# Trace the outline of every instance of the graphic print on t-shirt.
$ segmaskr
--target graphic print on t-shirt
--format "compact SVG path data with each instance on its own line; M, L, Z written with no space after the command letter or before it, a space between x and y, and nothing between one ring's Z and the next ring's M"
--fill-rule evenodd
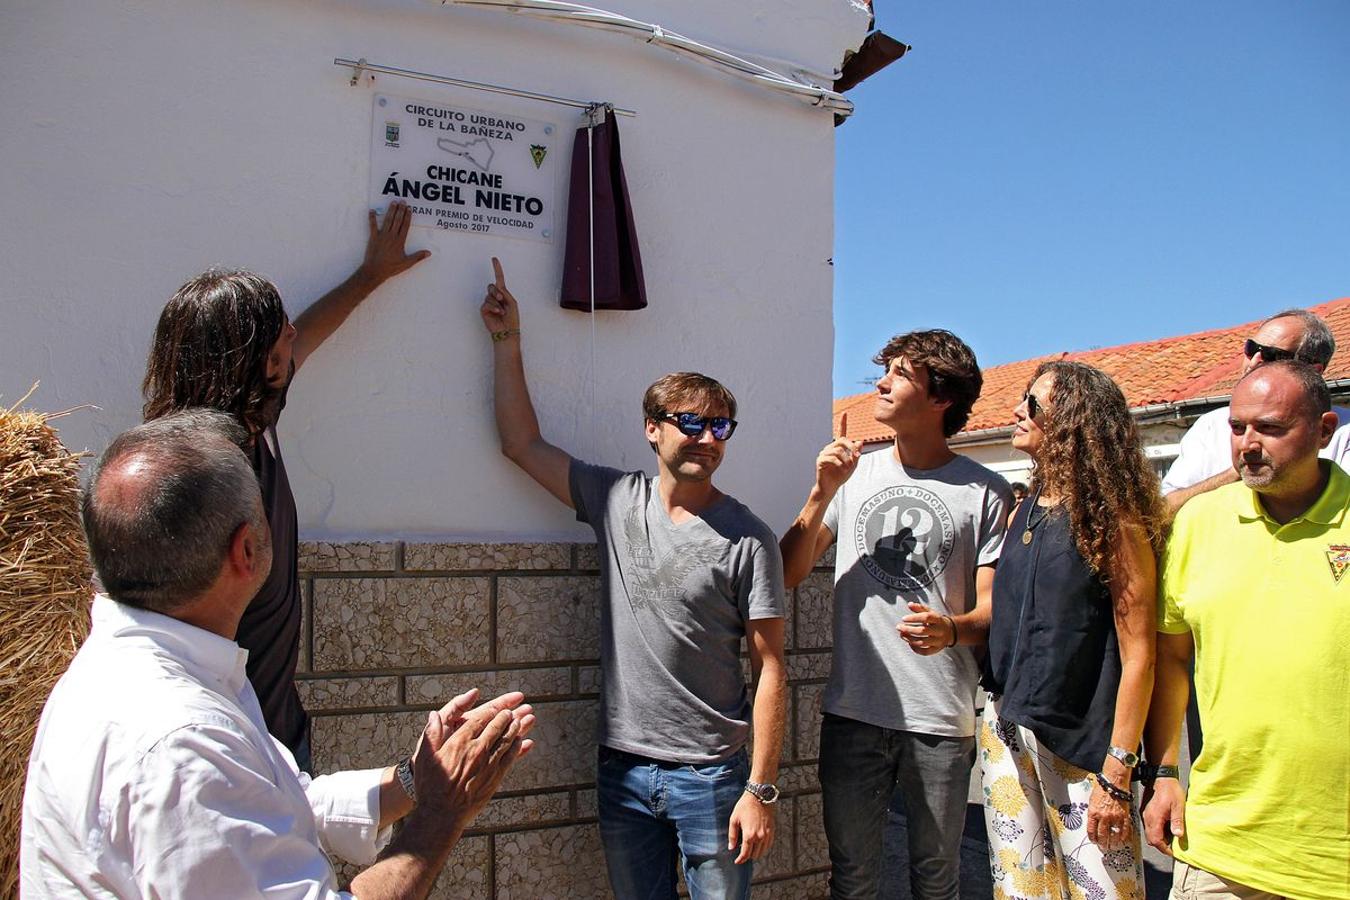
M723 547L716 543L687 543L671 547L658 559L648 536L644 508L635 504L625 517L624 530L631 561L633 578L629 590L632 606L639 609L660 602L678 602L684 599L684 582L689 574L699 569L713 567L723 556Z
M892 589L915 591L930 585L944 570L951 556L955 538L953 519L947 507L935 493L917 485L895 485L875 494L862 505L855 520L854 538L859 561L871 576Z

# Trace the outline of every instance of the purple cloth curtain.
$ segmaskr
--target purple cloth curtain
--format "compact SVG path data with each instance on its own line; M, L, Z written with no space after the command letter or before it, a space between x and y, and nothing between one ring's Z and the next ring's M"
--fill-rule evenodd
M593 130L593 148L588 154L588 128L578 128L575 138L571 169L561 307L588 312L591 308L591 278L590 221L592 200L594 205L595 310L635 310L647 307L646 294L636 230L621 159L619 135L614 113L611 109ZM588 160L592 160L593 198L588 193Z

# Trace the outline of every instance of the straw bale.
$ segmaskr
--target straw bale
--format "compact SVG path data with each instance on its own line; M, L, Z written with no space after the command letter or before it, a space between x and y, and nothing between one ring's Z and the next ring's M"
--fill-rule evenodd
M68 452L48 422L58 416L17 410L18 405L0 409L0 729L6 737L0 747L0 897L17 897L17 859L19 823L26 766L38 718L51 689L88 633L91 586L88 558L78 513L80 455Z

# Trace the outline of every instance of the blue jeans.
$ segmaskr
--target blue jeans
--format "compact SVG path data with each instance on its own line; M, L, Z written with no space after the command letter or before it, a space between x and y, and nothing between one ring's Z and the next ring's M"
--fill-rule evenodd
M720 764L692 765L664 762L603 747L599 749L597 792L599 824L612 890L618 900L674 900L677 891L676 862L681 859L691 900L743 900L748 897L753 864L734 864L738 850L727 850L729 820L749 778L749 760L744 749Z
M830 893L835 900L875 900L878 894L883 835L893 793L898 786L907 821L912 896L919 900L956 900L959 896L960 845L975 748L975 737L954 738L888 729L825 713L821 732L819 774L823 793L824 821L831 862Z

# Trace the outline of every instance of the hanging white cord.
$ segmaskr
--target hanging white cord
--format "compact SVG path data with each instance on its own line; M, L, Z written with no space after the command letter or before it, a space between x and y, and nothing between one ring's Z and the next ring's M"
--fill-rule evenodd
M832 89L832 78L819 77L823 85L797 79L723 50L694 40L657 25L593 7L557 0L430 0L445 5L497 8L546 20L563 21L628 34L650 45L659 46L775 90L784 92L845 117L853 113L853 103Z
M588 189L589 233L589 282L591 345L591 438L593 442L591 459L599 459L598 450L597 384L598 380L597 357L597 332L595 302L595 257L593 139L596 113L600 107L592 106L587 112L588 152Z

